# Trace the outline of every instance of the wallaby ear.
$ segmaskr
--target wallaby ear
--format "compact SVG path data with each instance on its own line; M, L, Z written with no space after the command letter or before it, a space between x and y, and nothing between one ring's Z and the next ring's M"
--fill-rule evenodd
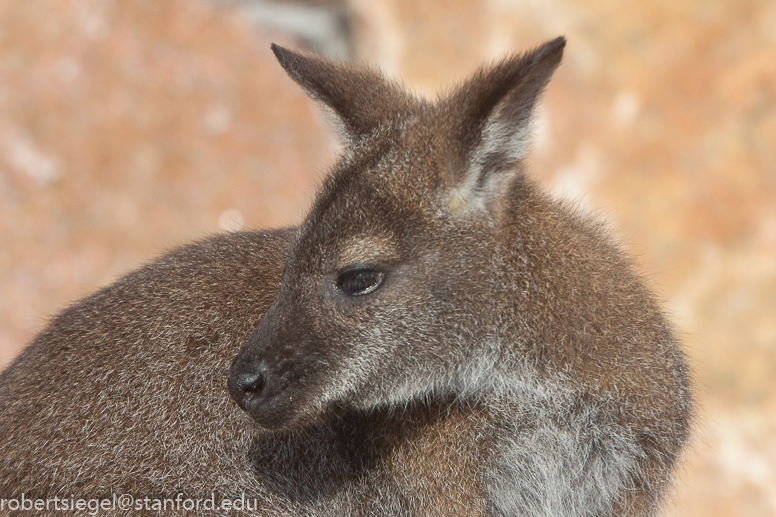
M319 101L332 110L340 126L341 133L346 142L350 144L373 132L379 127L406 117L418 101L400 86L387 79L378 71L363 65L335 61L321 57L299 53L272 43L271 48L281 65L293 80L302 86L311 97Z
M451 165L452 185L450 203L452 208L459 210L475 207L495 209L500 206L511 180L518 171L517 162L524 157L528 146L531 116L538 98L560 62L565 44L565 38L560 37L524 54L508 58L489 68L481 69L443 101L444 114L455 122L450 129L451 147L456 150L455 164Z

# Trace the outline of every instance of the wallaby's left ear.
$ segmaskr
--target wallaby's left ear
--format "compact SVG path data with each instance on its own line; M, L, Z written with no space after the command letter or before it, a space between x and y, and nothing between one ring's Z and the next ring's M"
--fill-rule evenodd
M524 157L528 146L531 116L538 97L544 89L561 60L566 38L560 37L524 54L505 59L494 66L479 71L442 102L443 115L453 121L449 136L452 148L456 150L456 163L452 171L451 207L458 210L475 207L492 209L498 206L517 170L516 163Z
M346 143L352 144L380 127L405 118L420 102L400 86L386 78L378 71L363 65L337 61L298 52L273 44L271 48L280 63L289 75L306 90L309 95L331 109L340 124L341 134Z

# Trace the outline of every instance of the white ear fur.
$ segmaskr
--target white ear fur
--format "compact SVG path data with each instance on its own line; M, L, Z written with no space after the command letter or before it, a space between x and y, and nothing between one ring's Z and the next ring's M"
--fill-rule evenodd
M496 112L487 122L483 130L481 144L475 153L473 162L488 163L488 156L499 156L503 162L515 162L524 158L527 153L527 149L529 145L531 132L531 122L533 110L528 114L519 118L519 120L512 120L503 114L503 110L497 108Z
M497 116L490 119L484 128L481 145L474 151L467 175L467 184L474 187L470 196L477 204L479 208L494 211L499 201L506 195L513 180L517 176L519 169L516 164L526 156L530 143L531 129L530 116L516 124Z

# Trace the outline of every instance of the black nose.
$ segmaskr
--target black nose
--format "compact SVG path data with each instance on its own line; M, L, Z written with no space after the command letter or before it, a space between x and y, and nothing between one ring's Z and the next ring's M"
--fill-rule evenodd
M228 388L232 397L242 409L248 411L257 401L261 399L267 382L267 368L263 366L251 368L231 373L228 380Z

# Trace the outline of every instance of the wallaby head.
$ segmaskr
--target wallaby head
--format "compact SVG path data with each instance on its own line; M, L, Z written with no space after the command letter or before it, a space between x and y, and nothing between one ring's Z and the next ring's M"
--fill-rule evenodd
M517 272L505 263L508 249L521 244L511 241L510 213L515 207L532 108L560 61L565 41L560 37L525 55L513 57L480 72L436 104L417 98L371 69L298 54L276 46L273 50L290 75L314 97L331 109L340 123L348 149L327 180L299 232L287 265L278 299L234 365L229 385L236 400L259 422L270 428L282 427L315 415L330 403L343 402L364 406L409 399L456 381L459 374L485 353L491 355L502 343L503 332L513 331Z
M604 419L610 427L601 436L619 436L634 447L621 468L631 471L640 461L641 483L661 484L687 434L690 400L685 364L669 325L622 253L600 226L546 195L526 176L523 165L532 115L538 98L560 61L566 40L558 38L522 55L511 57L480 71L436 102L418 99L370 68L334 62L273 46L280 63L299 84L335 114L348 146L320 191L290 250L278 297L230 369L229 386L233 398L262 426L274 429L300 426L338 405L367 408L437 396L452 396L519 407L548 396L557 404L578 405L589 420Z

